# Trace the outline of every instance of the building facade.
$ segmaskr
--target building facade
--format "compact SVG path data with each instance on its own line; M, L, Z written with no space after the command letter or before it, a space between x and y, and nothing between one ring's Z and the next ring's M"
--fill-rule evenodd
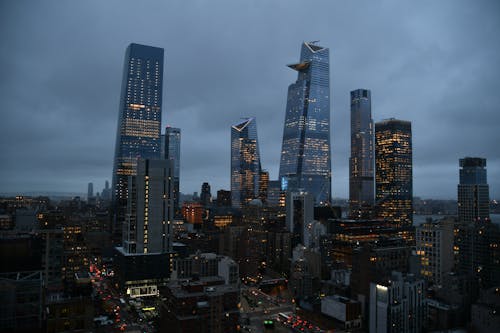
M303 42L301 50L300 63L287 65L298 72L298 77L295 83L291 84L288 89L288 93L279 172L279 180L288 184L295 184L293 190L301 189L312 194L316 204L320 205L331 201L331 164L330 141L330 94L329 71L329 49L318 45L314 42Z
M471 223L481 221L488 221L490 217L489 214L489 186L487 181L486 158L466 157L459 161L460 166L458 192L458 210L459 222L464 223Z
M418 333L424 331L426 314L425 304L426 304L425 296L424 281L416 279L412 275L405 276L398 272L393 272L391 279L385 283L372 283L370 286L370 320L369 333Z
M405 226L412 225L413 215L413 209L412 205L413 197L412 166L412 143L411 122L392 118L375 124L375 150L376 172L376 209L378 216L397 226Z
M437 222L429 221L416 227L416 251L420 258L420 262L421 266L420 273L426 280L436 284L442 284L444 274L452 271L454 263L453 245L454 237L454 219L444 219Z
M231 198L232 206L240 208L259 196L259 184L261 169L259 149L257 135L257 128L255 118L248 118L243 121L236 124L231 127Z
M349 196L350 214L351 218L367 218L374 204L375 189L374 174L374 126L371 114L371 91L364 89L359 89L350 92L351 102L351 156L349 160L350 172L349 185Z
M136 175L137 158L160 159L160 139L164 50L160 48L132 43L128 46L126 51L120 101L120 105L115 148L112 183L112 197L115 207L115 215L113 227L113 237L118 244L121 239L121 235L128 195L128 177Z
M128 198L126 221L124 225L123 237L124 251L128 253L136 253L140 254L155 253L168 253L172 251L172 231L173 213L172 182L171 182L173 170L171 161L165 160L157 160L139 159L137 166L137 176L133 177L129 180L129 188L130 194Z

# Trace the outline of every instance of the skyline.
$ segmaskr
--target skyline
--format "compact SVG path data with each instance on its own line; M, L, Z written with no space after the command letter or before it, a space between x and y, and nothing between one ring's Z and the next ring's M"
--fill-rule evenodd
M262 168L269 171L271 180L277 180L282 130L285 117L287 87L296 75L285 66L297 61L297 47L304 41L320 40L321 45L330 48L332 177L332 196L347 198L349 186L350 118L349 91L368 88L372 93L372 117L375 122L392 117L412 122L413 135L414 195L426 198L456 199L459 179L459 159L467 156L486 158L488 163L488 180L492 200L500 195L500 158L496 144L500 139L497 129L500 81L495 75L500 69L500 43L495 36L500 27L497 3L475 4L451 1L435 4L429 1L420 6L400 6L400 15L383 14L396 1L385 1L378 5L361 2L338 5L322 2L316 18L305 17L304 26L291 24L301 16L300 2L240 5L227 2L217 2L209 15L205 15L205 6L200 3L188 5L173 1L169 6L157 2L144 30L127 26L136 13L132 3L113 3L63 4L49 1L43 4L19 3L2 3L0 37L5 41L0 56L1 86L0 95L5 104L0 125L0 148L5 161L0 168L0 192L48 191L85 193L89 182L94 183L94 190L100 191L106 180L111 180L124 50L130 42L165 48L162 129L167 125L182 129L180 191L184 193L200 192L202 182L209 182L214 192L230 188L230 125L242 117L255 117L259 124L259 140ZM343 18L355 15L367 23L361 27ZM126 18L109 24L108 15L113 11ZM188 26L178 18L184 14L198 24ZM278 14L283 23L272 27ZM235 16L226 17L234 9Z

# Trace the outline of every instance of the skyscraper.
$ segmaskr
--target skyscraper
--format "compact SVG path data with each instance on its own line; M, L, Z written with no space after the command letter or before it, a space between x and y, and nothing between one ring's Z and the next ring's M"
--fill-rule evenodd
M459 160L460 168L460 173L459 178L460 182L458 186L458 212L459 222L466 223L489 220L489 188L487 181L486 159L480 158L466 157Z
M392 118L375 124L375 151L376 173L376 208L380 217L397 226L407 226L412 225L413 216L412 199L412 145L411 122Z
M137 158L160 159L160 139L163 65L164 59L164 49L131 43L127 48L125 56L124 69L121 92L119 116L116 139L112 186L112 199L115 205L115 218L113 228L114 239L119 242L128 194L128 177L136 174Z
M163 158L173 160L173 193L174 207L176 215L180 214L179 198L180 188L180 151L181 129L167 126L165 131L164 152Z
M201 204L205 207L208 207L212 202L211 188L208 182L204 182L202 185L200 195L200 200Z
M91 181L89 184L88 182L88 187L87 200L88 200L94 196L93 191L93 184Z
M231 127L231 196L232 206L240 208L253 199L259 197L259 181L261 169L260 158L257 136L257 128L255 118L248 118L243 121L236 124Z
M123 243L124 252L129 253L167 253L172 251L172 233L173 211L172 186L171 180L173 171L171 167L173 161L163 160L159 160L139 159L137 166L137 175L129 178L129 193L127 208L127 218L124 226Z
M331 195L331 168L330 145L330 104L329 65L329 49L320 46L313 42L303 42L301 50L300 63L287 65L298 72L298 77L295 83L291 84L288 89L288 93L280 165L279 178L283 183L294 184L295 190L301 189L312 194L317 204L329 202Z
M350 167L350 189L349 194L350 214L352 218L367 218L367 212L369 212L374 203L374 143L373 122L371 114L371 91L363 89L351 91L351 156L349 161Z

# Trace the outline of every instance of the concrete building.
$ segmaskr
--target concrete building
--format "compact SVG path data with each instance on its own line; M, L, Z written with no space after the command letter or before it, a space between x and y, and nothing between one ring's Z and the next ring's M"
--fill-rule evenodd
M452 271L454 264L453 244L454 236L454 218L449 218L438 221L429 221L416 227L416 253L420 256L421 269L420 273L426 280L435 284L443 284L443 275L448 272Z

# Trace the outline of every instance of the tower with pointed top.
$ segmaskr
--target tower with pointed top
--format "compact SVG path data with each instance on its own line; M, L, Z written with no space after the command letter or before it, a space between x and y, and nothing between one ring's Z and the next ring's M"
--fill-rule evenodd
M300 63L287 65L298 72L298 77L295 83L291 84L288 89L288 93L284 128L280 163L279 178L283 185L283 189L296 190L300 189L312 194L316 204L320 205L330 202L331 196L331 165L330 142L330 94L329 71L329 49L318 45L314 42L303 42L301 50Z
M245 120L236 124L231 127L231 196L232 206L240 208L253 199L258 198L259 194L259 182L261 169L260 158L257 136L257 128L255 118L246 118Z

